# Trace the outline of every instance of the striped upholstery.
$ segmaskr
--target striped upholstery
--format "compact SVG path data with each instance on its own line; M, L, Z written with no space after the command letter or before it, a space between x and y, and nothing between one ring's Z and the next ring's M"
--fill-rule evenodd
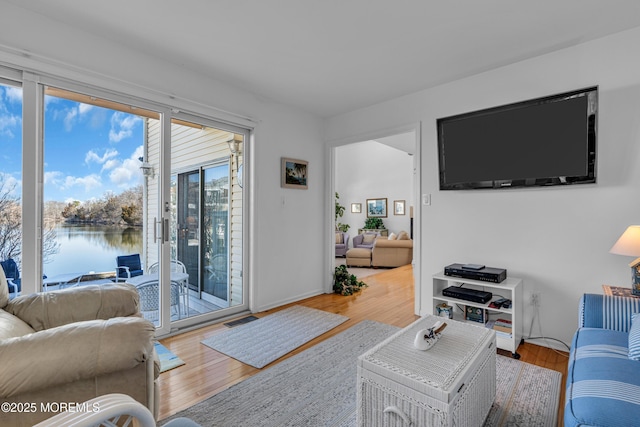
M640 299L585 294L580 305L580 316L582 325L574 335L568 367L565 412L564 418L565 426L637 426L640 419L640 361L629 359L629 330L633 309L640 313Z
M640 362L640 314L634 314L632 317L632 326L629 333L629 354L629 358Z
M640 298L602 295L594 294L584 294L581 300L579 309L580 315L580 327L589 327L609 329L619 331L628 332L631 325L631 316L635 313L640 313Z

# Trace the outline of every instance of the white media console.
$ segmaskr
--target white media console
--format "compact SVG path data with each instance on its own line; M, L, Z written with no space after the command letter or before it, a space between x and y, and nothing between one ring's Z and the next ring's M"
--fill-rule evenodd
M449 276L445 275L443 271L432 276L433 283L432 302L431 307L433 315L437 315L436 307L440 304L445 303L453 308L453 319L465 321L464 311L466 307L478 308L482 310L487 310L489 320L495 320L499 318L511 320L512 326L511 334L496 334L497 347L511 352L513 357L517 359L521 356L517 352L517 348L523 336L523 279L508 277L501 283L495 283ZM452 286L457 286L489 292L493 294L492 300L486 303L474 302L443 295L443 289ZM504 298L511 300L512 304L510 308L489 308L489 302ZM468 321L477 325L476 321Z

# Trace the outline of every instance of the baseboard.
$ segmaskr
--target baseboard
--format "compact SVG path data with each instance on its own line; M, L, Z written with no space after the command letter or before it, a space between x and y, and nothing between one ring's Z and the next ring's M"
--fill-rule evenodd
M293 303L312 297L319 295L325 294L324 290L317 290L304 294L303 294L283 300L275 302L269 304L256 307L256 310L252 311L255 313L265 311L285 305Z

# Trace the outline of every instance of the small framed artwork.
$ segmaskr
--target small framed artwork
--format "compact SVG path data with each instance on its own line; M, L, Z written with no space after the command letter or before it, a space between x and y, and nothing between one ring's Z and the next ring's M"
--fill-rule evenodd
M281 160L281 187L285 188L304 189L308 189L308 184L307 180L308 176L308 161L286 158L282 157Z
M361 213L362 205L361 203L352 203L351 206L351 213Z
M377 199L367 199L367 217L374 217L387 218L387 198L379 198Z
M405 200L397 200L395 201L394 202L394 215L405 215Z

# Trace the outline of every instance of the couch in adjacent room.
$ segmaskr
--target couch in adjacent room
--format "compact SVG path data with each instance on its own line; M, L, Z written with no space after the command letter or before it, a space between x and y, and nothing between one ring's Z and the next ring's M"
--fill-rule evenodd
M9 408L23 408L21 411L0 411L0 426L30 426L54 415L61 410L56 404L82 402L110 392L126 394L147 407L157 417L159 407L157 378L159 374L159 363L154 348L154 325L140 316L138 293L133 285L119 284L92 285L20 296L10 301L4 274L0 268L0 379L0 399Z
M413 242L409 237L408 232L402 231L396 235L392 233L387 237L381 236L376 238L372 250L371 266L375 267L396 267L411 264L413 257Z
M565 427L586 426L637 426L640 422L640 314L640 298L591 294L585 294L581 299L579 309L579 327L573 338L568 365L564 419Z

